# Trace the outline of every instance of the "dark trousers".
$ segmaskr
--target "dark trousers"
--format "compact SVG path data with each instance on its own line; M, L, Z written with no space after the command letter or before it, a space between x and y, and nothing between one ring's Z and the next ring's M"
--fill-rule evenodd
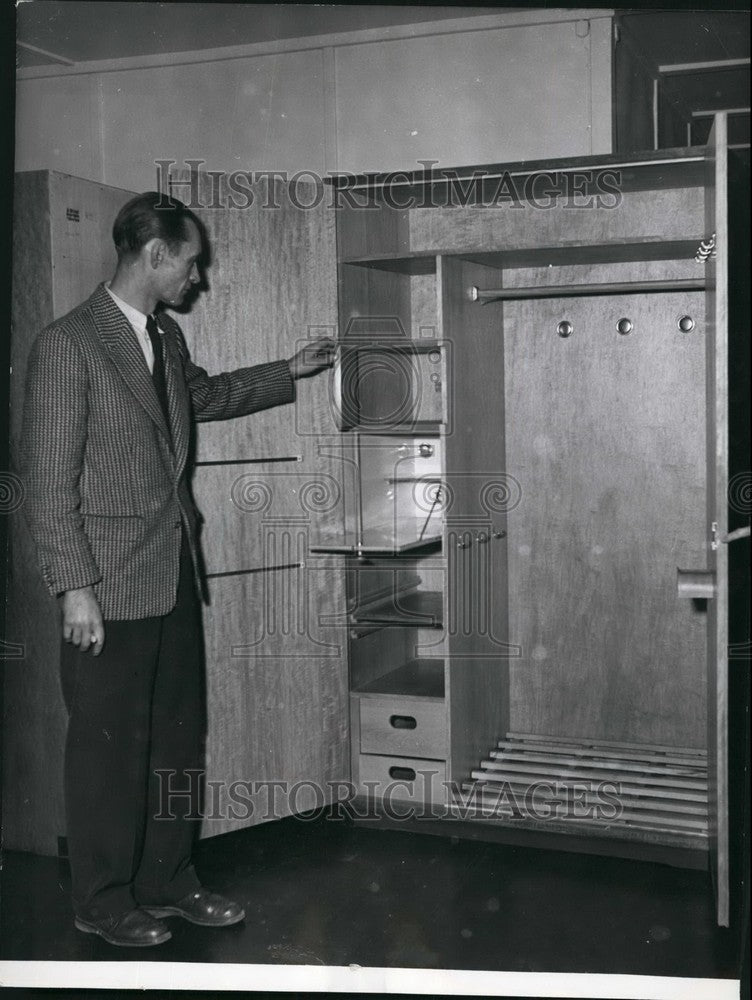
M94 921L118 917L140 904L176 902L200 885L190 861L199 808L199 770L202 766L205 723L205 688L199 607L187 545L183 539L177 605L168 615L132 621L105 621L105 643L99 657L62 643L61 681L69 718L65 757L65 793L68 847L71 867L73 907L77 916ZM192 797L174 793L191 789Z

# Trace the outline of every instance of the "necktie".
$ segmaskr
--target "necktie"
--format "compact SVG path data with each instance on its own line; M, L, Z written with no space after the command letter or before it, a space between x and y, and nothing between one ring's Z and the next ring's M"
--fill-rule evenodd
M154 356L154 364L152 372L153 383L169 430L170 426L169 411L162 346L156 320L153 315L148 315L146 325L146 329L152 345Z

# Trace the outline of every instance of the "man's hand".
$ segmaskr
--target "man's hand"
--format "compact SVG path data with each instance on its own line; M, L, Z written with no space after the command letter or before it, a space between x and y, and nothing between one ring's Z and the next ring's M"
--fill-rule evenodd
M62 599L63 621L63 636L64 640L78 647L85 652L91 648L93 655L99 655L103 646L105 637L103 622L98 602L91 586L65 592Z
M296 380L314 375L333 364L336 345L331 338L320 338L307 344L302 348L288 361L292 378Z

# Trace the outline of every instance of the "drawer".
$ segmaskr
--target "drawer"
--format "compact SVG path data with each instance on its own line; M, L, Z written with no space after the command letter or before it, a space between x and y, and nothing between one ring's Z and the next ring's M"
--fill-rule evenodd
M364 753L380 753L442 759L446 758L448 750L446 703L442 699L431 700L398 696L360 697L360 750Z
M446 764L442 761L405 757L361 754L358 759L357 789L359 794L365 796L371 801L378 802L388 810L390 803L407 803L415 805L428 804L443 804L447 800L446 777Z

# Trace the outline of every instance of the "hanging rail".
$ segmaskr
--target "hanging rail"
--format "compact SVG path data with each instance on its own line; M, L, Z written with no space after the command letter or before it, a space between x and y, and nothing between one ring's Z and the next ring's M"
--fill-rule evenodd
M468 293L470 300L485 304L492 301L573 297L682 291L686 292L706 290L705 280L701 278L683 278L678 279L592 283L555 286L514 287L501 289L481 289L476 286L470 286Z

